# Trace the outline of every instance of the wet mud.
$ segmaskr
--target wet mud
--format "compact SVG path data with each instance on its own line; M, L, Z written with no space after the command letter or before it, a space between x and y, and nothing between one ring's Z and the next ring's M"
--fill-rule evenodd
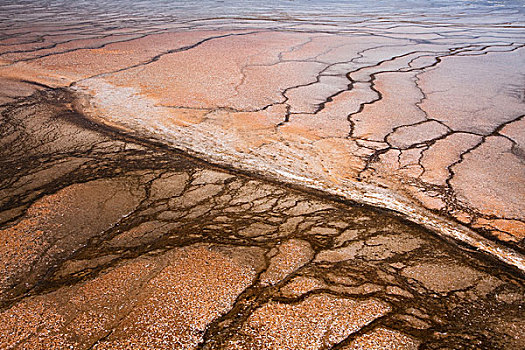
M523 310L525 285L522 272L501 265L495 260L445 240L389 212L314 193L212 165L165 146L97 125L77 113L75 94L65 89L47 89L18 83L18 91L26 87L29 95L0 106L2 121L0 131L1 218L3 223L0 235L0 349L118 349L141 348L214 349L496 349L517 349L525 347Z

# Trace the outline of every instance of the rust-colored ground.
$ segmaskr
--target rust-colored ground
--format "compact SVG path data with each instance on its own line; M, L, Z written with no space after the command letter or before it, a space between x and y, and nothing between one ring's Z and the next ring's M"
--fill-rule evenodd
M74 42L79 45L104 47L94 49L54 47L52 52L5 53L2 57L7 61L0 73L5 79L23 79L57 87L71 85L74 90L90 98L80 109L100 121L124 128L186 150L203 158L322 190L361 202L396 210L442 234L457 238L486 251L497 253L497 249L471 230L522 249L525 235L523 192L524 167L521 141L524 107L521 87L525 49L518 43L477 44L459 45L447 40L418 43L409 35L403 38L370 38L355 34L324 34L255 30L197 31L154 34L121 42ZM524 267L521 258L506 256L507 262Z
M11 147L2 147L3 208L2 219L5 223L0 232L0 349L329 349L415 349L421 344L427 347L470 347L514 349L524 347L522 311L525 286L519 272L507 270L502 264L437 238L432 233L388 213L290 189L284 185L217 169L158 145L129 138L85 122L84 118L71 110L72 96L63 90L41 92L3 107L2 140L9 140Z
M434 10L410 19L405 13L357 18L325 15L208 17L196 20L151 13L151 18L94 12L88 21L65 4L63 9L5 3L0 9L7 14L0 35L0 349L127 349L131 348L218 349L311 349L524 348L523 331L525 220L524 210L525 40L518 11L491 11L442 17ZM397 216L372 207L393 210Z

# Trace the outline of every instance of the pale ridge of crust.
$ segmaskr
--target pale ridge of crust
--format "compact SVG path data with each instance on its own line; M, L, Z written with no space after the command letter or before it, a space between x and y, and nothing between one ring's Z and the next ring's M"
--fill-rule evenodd
M407 197L373 184L354 181L329 182L320 178L308 177L277 166L276 163L258 161L256 157L246 153L240 153L231 148L226 151L230 135L215 135L211 139L204 133L198 134L199 128L193 128L188 132L184 124L170 126L170 130L162 130L160 124L152 123L151 118L169 116L167 109L156 105L154 101L141 95L133 88L118 87L106 82L89 80L89 84L85 80L81 86L75 86L74 90L78 97L75 107L77 111L93 121L125 132L132 133L178 148L193 156L228 167L234 164L236 168L290 184L302 186L359 203L391 210L428 229L440 236L461 242L481 252L488 254L521 271L525 271L525 256L511 248L486 238L465 226L450 219L438 215L412 201ZM108 98L105 93L124 98L120 101L126 101L126 105L117 105L118 99ZM124 120L113 114L117 111L126 116Z

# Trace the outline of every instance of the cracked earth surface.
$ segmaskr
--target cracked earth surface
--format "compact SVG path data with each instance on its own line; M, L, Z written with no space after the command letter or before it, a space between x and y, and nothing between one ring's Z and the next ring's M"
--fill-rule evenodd
M439 12L331 17L303 12L300 17L228 16L179 18L148 9L150 16L126 16L91 8L21 6L8 1L0 7L4 15L0 31L1 176L0 189L0 348L114 349L143 348L225 349L308 349L523 348L523 282L525 237L523 132L525 112L524 83L525 40L521 11L482 8L444 18ZM396 215L366 205L394 210ZM492 256L518 269L504 266Z
M161 349L409 349L480 348L517 349L525 346L523 312L525 285L521 274L482 254L462 248L388 212L297 189L263 179L218 168L160 144L145 141L90 122L74 111L75 97L69 90L42 90L2 107L2 220L5 224L0 232L0 349Z
M154 21L132 29L123 24L105 28L102 22L58 26L45 17L33 27L28 24L6 25L2 32L0 77L29 81L54 87L69 87L86 98L78 106L79 110L97 120L171 145L207 160L321 190L360 202L395 210L440 234L451 236L523 269L525 265L523 255L525 238L523 141L525 40L519 16L510 11L504 16L517 21L500 23L497 12L487 12L497 23L476 23L432 22L428 19L407 24L371 18L363 22L346 22L325 30L312 23L310 27L282 19L270 28L239 20L226 25L218 18L188 23L180 21L162 25ZM10 101L9 90L2 100Z

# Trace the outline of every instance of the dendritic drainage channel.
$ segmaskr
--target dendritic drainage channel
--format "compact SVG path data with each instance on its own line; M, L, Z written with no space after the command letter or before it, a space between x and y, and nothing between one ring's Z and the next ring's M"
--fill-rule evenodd
M136 139L93 124L74 111L75 99L68 90L53 90L18 82L15 89L21 96L1 106L0 169L1 230L0 235L0 349L128 349L133 348L178 349L438 349L517 349L525 347L523 306L525 289L523 276L487 256L477 254L436 237L424 229L383 211L338 200L212 166L167 147Z

